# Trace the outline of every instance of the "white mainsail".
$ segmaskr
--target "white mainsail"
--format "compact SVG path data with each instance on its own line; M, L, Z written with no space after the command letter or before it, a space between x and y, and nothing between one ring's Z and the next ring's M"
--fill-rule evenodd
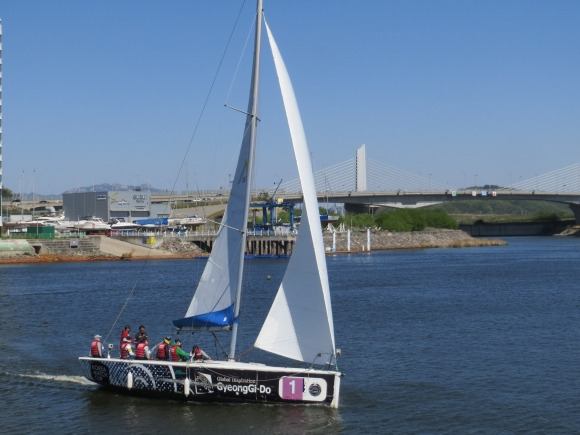
M243 268L250 198L251 180L254 165L258 106L258 85L260 58L260 42L261 26L259 21L256 27L256 35L252 79L245 126L238 162L227 207L211 253L197 288L184 318L172 321L179 329L210 330L232 329L231 358L235 354L236 330L239 312L239 298ZM261 6L258 6L257 17L261 15Z
M245 185L247 178L247 160L240 160L236 172L228 205L209 258L189 307L183 319L173 321L174 325L182 329L229 329L234 322L234 311L233 307L241 259L240 251L244 249L242 233L246 226L243 211L245 204ZM247 148L245 139L241 149Z
M305 135L293 88L286 68L270 29L265 23L283 98L304 198L304 203L300 229L288 267L273 304L255 343L255 347L292 359L313 363L318 357L328 358L329 363L333 361L335 356L334 331L324 246L314 179Z

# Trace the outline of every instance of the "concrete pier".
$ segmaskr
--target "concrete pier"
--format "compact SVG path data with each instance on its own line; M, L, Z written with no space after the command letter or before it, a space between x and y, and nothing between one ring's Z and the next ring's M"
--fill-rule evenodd
M291 234L274 234L270 235L266 234L249 234L246 243L246 254L256 256L290 256L297 236ZM200 254L209 254L213 248L216 237L215 232L207 233L197 233L193 232L182 236L155 236L155 242L151 247L155 248L162 245L169 240L178 240L182 243L190 243L196 246ZM143 236L122 236L114 238L136 245L142 245Z

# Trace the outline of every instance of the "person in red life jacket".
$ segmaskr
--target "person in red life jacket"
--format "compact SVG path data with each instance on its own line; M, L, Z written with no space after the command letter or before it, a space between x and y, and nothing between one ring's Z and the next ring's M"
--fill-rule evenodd
M121 359L127 359L130 357L134 357L135 355L133 352L132 342L128 341L122 343L120 348L121 354Z
M194 345L190 354L191 359L196 360L211 360L211 359L199 346L195 345L195 347Z
M147 337L146 335L145 328L143 325L139 325L139 330L135 337L135 342L138 343L142 340L140 339L144 337L146 338Z
M170 359L173 361L186 361L189 359L189 355L181 348L181 341L180 339L176 339L171 345L170 350Z
M91 356L95 358L103 358L102 351L101 336L99 335L95 335L93 340L91 344Z
M125 326L121 334L120 345L121 348L123 344L124 343L134 343L134 340L131 338L130 333L131 328L130 325L125 325Z
M170 356L170 337L165 337L164 339L158 346L156 357L157 360L168 360Z
M148 345L148 340L146 336L140 338L140 340L136 347L136 354L135 359L138 360L146 360L150 359L150 351Z

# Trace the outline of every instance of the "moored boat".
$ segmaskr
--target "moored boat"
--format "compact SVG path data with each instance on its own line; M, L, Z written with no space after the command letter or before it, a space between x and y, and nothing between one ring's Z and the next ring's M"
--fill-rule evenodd
M93 232L101 231L105 231L111 228L109 224L108 224L101 218L93 216L86 216L77 221L69 223L69 229L73 230L82 231L95 231Z

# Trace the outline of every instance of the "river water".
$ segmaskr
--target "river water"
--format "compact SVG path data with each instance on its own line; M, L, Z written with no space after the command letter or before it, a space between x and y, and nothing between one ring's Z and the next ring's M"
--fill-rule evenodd
M117 343L123 324L144 324L153 343L171 332L171 320L184 314L191 296L191 285L199 278L204 260L182 260L14 265L0 265L0 419L4 433L164 433L168 432L245 433L580 433L580 238L532 237L507 239L509 246L474 248L389 251L328 257L337 345L343 351L339 367L346 375L342 380L339 410L313 406L194 404L121 395L103 390L81 377L77 356L87 354L93 333L100 333L106 342ZM245 292L238 350L250 348L288 260L250 260L247 275L252 285ZM206 337L195 337L213 357L217 351ZM265 355L252 350L243 360L258 360ZM129 295L133 295L118 320L117 316Z

